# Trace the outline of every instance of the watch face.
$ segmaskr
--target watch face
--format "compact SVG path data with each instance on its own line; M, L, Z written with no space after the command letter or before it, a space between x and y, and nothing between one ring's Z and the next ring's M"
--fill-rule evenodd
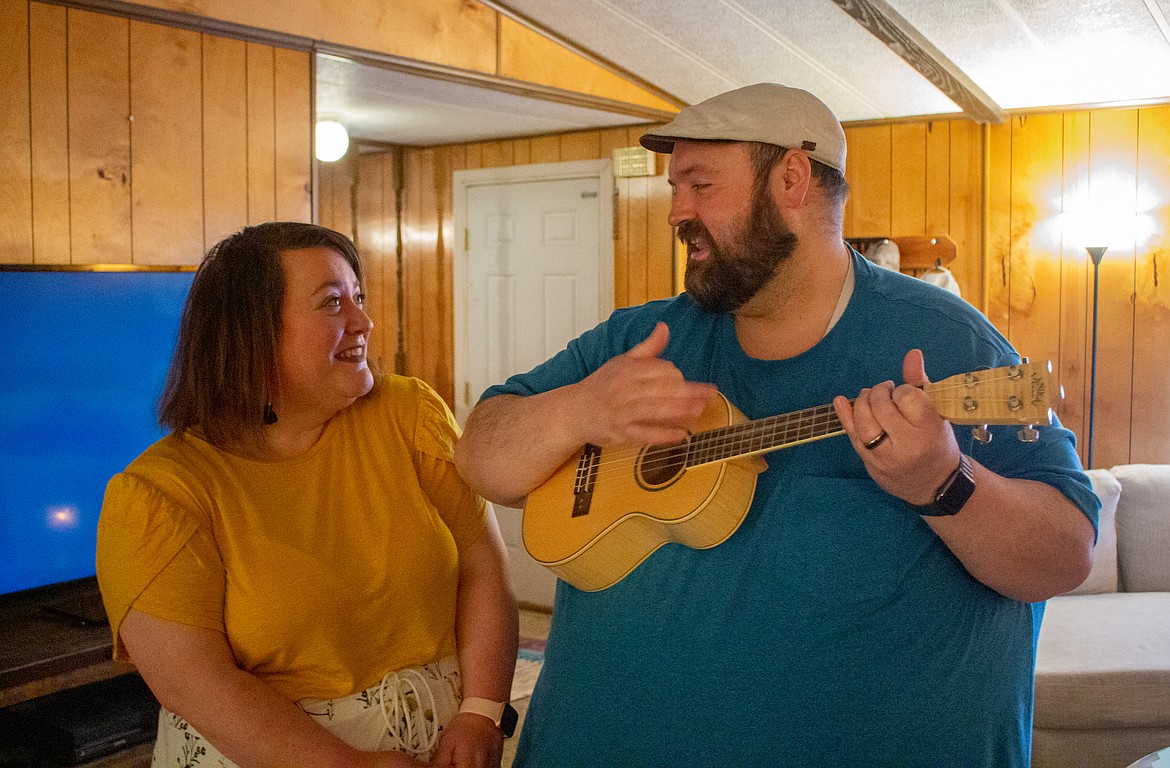
M501 732L505 739L513 736L518 720L518 712L510 703L506 703L501 717L500 726Z
M973 474L969 460L965 455L961 455L959 465L938 490L936 498L932 504L918 508L919 514L926 516L945 516L957 514L971 497L975 489Z

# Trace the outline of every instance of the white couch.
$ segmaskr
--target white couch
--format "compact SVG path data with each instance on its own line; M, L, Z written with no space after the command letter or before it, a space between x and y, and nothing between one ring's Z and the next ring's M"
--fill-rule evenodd
M1123 768L1146 754L1170 746L1170 465L1132 464L1088 471L1103 506L1094 566L1089 578L1076 591L1048 600L1038 644L1033 739L1034 768Z

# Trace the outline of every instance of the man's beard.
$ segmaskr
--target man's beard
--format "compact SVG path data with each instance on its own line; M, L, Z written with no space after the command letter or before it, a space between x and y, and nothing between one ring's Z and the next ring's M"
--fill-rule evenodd
M730 312L738 309L754 296L771 279L779 265L793 254L799 239L783 222L773 201L767 193L755 189L752 196L751 208L745 222L741 216L734 239L725 245L719 246L704 225L696 220L683 221L678 228L678 237L684 245L698 235L708 244L709 258L701 263L688 260L684 281L687 293L705 310L713 312Z

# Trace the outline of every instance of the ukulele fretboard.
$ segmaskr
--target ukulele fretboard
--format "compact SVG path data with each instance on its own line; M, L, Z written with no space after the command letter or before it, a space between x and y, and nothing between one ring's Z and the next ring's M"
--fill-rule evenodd
M691 467L769 451L838 434L844 431L832 405L823 405L699 433L691 438L687 451L686 466Z

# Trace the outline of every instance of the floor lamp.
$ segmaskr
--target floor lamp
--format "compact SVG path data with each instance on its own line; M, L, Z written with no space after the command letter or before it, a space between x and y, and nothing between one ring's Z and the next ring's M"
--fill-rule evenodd
M1092 339L1091 352L1090 385L1089 416L1085 469L1091 469L1093 465L1093 448L1097 357L1098 318L1099 298L1099 269L1102 258L1107 250L1107 246L1092 246L1086 248L1093 265Z

